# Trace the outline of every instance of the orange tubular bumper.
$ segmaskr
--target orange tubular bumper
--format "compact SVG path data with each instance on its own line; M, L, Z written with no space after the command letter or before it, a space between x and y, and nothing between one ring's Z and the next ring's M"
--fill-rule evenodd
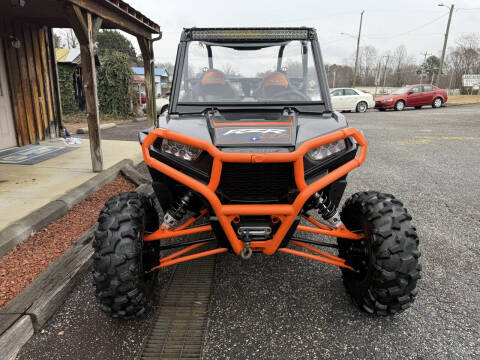
M327 186L362 164L366 158L367 143L360 131L354 128L345 128L330 134L306 141L294 151L289 153L269 153L265 154L251 153L230 153L222 152L212 144L206 141L164 129L153 129L144 140L142 146L143 157L147 165L163 173L199 193L209 202L225 233L235 253L239 255L244 247L244 242L237 237L231 223L235 217L242 215L270 215L278 218L281 224L272 239L263 241L253 241L249 244L254 251L261 251L267 255L272 255L277 251L282 241L306 202L313 194ZM223 162L266 163L277 163L290 162L294 163L294 175L296 186L300 192L292 204L272 205L263 204L237 205L223 205L215 192L220 182L222 167ZM213 159L210 181L207 185L151 157L148 149L158 137L171 140L201 149L209 153ZM348 137L353 137L360 147L360 152L356 157L309 185L305 182L303 158L309 150ZM209 225L185 229L194 221L190 220L188 224L173 230L162 228L145 237L144 241L150 241L212 230ZM325 235L355 239L360 239L361 235L350 232L342 226L336 229L330 228L317 222L311 218L306 218L316 227L298 226L297 230L317 233ZM339 258L329 261L336 265L343 264Z

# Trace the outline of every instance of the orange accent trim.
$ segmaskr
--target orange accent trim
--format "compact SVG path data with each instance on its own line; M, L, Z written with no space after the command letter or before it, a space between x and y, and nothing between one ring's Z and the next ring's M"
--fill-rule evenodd
M363 235L359 234L352 233L352 232L344 228L344 229L339 228L335 229L326 230L322 229L314 228L302 225L298 225L297 230L307 232L325 235L334 237L338 237L348 239L355 240L359 240L363 238Z
M159 259L160 264L162 264L162 263L178 257L179 256L191 251L208 243L209 242L202 242L200 243L194 244L186 247L183 249L173 253L169 255Z
M158 268L162 268L179 263L187 261L189 261L208 256L223 253L228 251L228 249L226 248L219 248L211 250L210 250L203 252L175 259L168 261L166 261L155 267L151 269L154 270Z
M310 216L302 215L302 217L306 219L308 221L316 226L321 229L328 230L332 229L331 228L317 221L317 220Z
M193 217L187 221L183 224L174 229L176 230L174 231L182 230L186 228L195 222L203 217L207 212L207 210L205 209L200 212L199 216L198 216L194 218Z
M263 122L221 122L217 123L215 120L213 115L211 116L212 124L215 126L235 126L240 125L238 126L249 125L253 126L268 125L282 125L286 126L294 124L293 123L294 117L290 115L290 121L288 122L271 122L267 121Z
M227 82L224 75L221 72L217 71L210 71L205 73L202 77L201 82L202 85L210 85L214 84L225 85Z
M227 252L229 250L226 248L219 248L202 252L196 254L188 255L178 258L179 256L189 252L204 245L209 242L202 242L200 243L191 245L181 250L169 255L159 259L160 264L152 268L150 271L153 271L157 269L162 268L182 262L188 261L208 256L221 253Z
M167 238L171 238L198 233L207 232L212 230L211 225L206 225L180 230L169 230L163 227L162 227L153 233L148 235L144 237L144 241L153 241Z
M282 86L286 88L288 87L288 81L286 77L286 76L280 73L274 73L265 78L263 85L265 88L271 86Z
M321 256L314 255L300 251L288 248L279 248L278 251L306 258L313 260L326 263L353 270L350 266L346 265L342 262L335 261L325 257Z
M320 255L330 259L338 262L345 263L345 259L340 258L327 252L318 249L308 244L303 243L298 241L292 240L291 243L304 248Z
M231 216L248 215L282 215L280 226L272 239L265 241L252 243L251 247L262 248L265 255L272 255L276 251L307 200L315 193L359 166L364 162L366 156L367 144L365 139L358 129L347 128L309 140L300 145L295 151L288 153L268 153L264 154L252 153L232 153L222 152L210 142L168 130L159 128L152 130L144 140L142 146L143 157L147 165L163 173L199 193L209 202L235 253L239 255L245 245L236 235L231 224ZM272 163L293 162L295 182L300 192L291 205L268 205L264 204L244 205L223 205L215 193L220 180L223 162L250 163ZM207 185L151 157L149 151L150 147L158 137L175 141L201 149L209 153L214 158L209 185ZM351 160L309 185L306 184L304 176L303 158L308 151L319 146L352 136L360 146L360 154ZM330 230L315 229L311 231L333 236L339 236L349 238L362 238L357 234L353 234L347 231L335 229ZM162 234L167 232L159 230L145 238L152 240L170 237ZM170 236L179 236L192 229L176 231L171 231ZM191 233L210 230L210 226L194 228ZM304 231L309 231L310 227L303 227Z

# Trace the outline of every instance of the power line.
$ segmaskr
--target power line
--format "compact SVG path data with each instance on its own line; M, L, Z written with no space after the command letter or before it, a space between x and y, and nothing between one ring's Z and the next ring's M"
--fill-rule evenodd
M366 38L375 39L390 39L406 35L425 27L447 16L449 14L447 13L448 14L443 14L440 16L424 24L412 29L405 32L393 35L381 36L380 37L374 36L365 36Z

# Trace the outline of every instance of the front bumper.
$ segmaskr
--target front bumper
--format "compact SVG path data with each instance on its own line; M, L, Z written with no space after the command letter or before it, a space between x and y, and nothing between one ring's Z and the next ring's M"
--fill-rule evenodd
M387 102L379 101L375 101L375 109L390 109L394 108L395 101Z
M346 128L305 142L294 151L287 153L233 153L223 152L209 142L165 129L156 129L151 131L142 143L142 149L144 160L148 166L166 175L202 195L209 203L234 252L239 255L244 247L244 242L238 238L232 225L233 221L241 216L257 215L274 217L280 224L272 239L261 241L252 241L250 245L254 251L260 251L267 255L271 255L275 253L300 213L305 204L312 195L344 176L349 172L362 164L366 158L367 143L360 131L354 128ZM215 191L220 183L223 163L284 163L286 162L293 163L295 182L299 192L292 204L249 204L229 205L222 204ZM213 160L210 178L207 185L150 156L150 148L157 138L164 138L199 148L209 153ZM360 147L360 152L356 157L308 185L305 180L304 163L303 159L308 150L352 136ZM187 235L190 231L184 227L178 232L172 231L162 228L145 237L144 241L151 241L169 237Z

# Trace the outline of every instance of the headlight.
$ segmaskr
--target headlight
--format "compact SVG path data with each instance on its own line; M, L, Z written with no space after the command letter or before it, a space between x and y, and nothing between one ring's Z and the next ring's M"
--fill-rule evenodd
M383 102L392 102L393 100L394 99L391 98L383 100Z
M163 139L162 144L162 150L167 153L174 155L181 158L185 160L192 161L196 160L201 154L202 150L191 146L172 141L173 140Z
M307 156L311 159L316 161L325 159L326 158L333 154L337 153L346 149L346 145L345 140L340 140L333 142L313 149L307 152Z

